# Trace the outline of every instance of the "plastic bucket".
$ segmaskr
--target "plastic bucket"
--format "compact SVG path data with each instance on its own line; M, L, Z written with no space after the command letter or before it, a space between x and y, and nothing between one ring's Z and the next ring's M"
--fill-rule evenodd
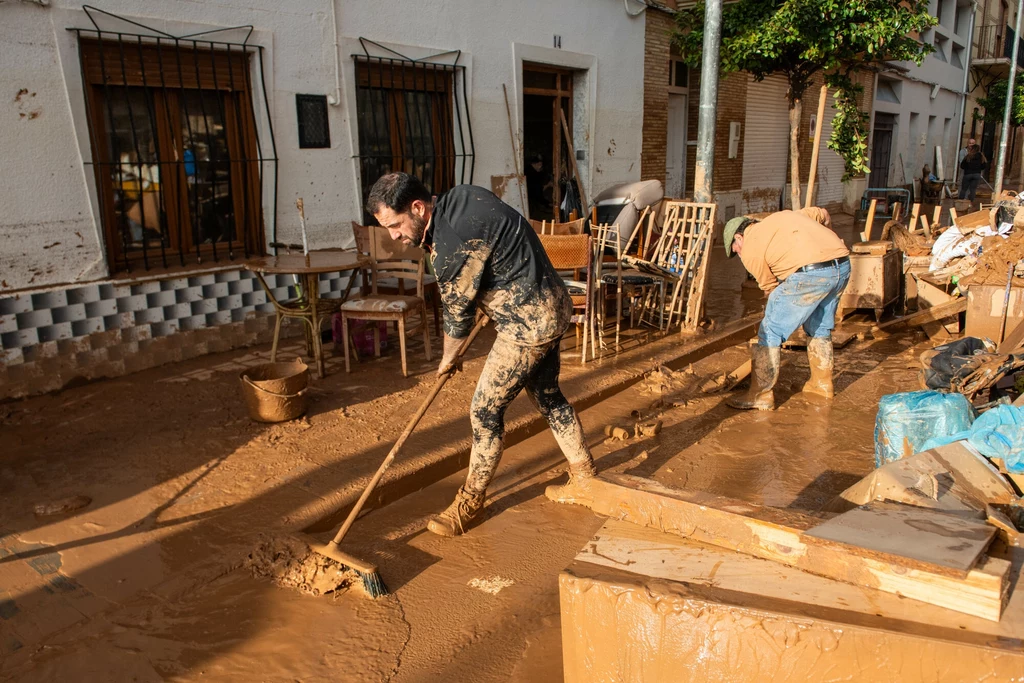
M240 375L241 390L250 418L255 421L272 423L292 420L304 414L307 409L307 399L306 394L310 380L308 366L300 360L292 362L267 363L244 370Z

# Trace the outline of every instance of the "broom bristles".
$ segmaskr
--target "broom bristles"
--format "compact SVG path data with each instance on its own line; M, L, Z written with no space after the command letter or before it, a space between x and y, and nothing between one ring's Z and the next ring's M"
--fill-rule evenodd
M355 570L361 579L364 589L370 597L374 599L388 595L389 591L378 571L366 573Z

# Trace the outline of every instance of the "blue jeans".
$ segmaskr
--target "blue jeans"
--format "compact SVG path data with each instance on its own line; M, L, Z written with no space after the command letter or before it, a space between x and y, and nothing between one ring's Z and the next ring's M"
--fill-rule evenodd
M784 280L769 296L764 316L758 331L759 345L767 347L780 347L801 324L809 337L828 338L833 330L839 300L848 283L850 275L850 263L846 262L839 265L806 272L796 272Z

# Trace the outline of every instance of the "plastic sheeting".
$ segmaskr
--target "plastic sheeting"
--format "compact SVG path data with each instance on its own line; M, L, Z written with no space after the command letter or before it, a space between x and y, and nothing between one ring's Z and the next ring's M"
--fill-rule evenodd
M875 466L880 467L884 464L895 461L923 450L926 442L937 437L946 437L968 430L973 422L973 410L966 397L959 393L947 394L934 391L918 391L883 396L879 403L875 431Z
M946 437L932 438L923 447L932 448L957 441L965 440L979 452L989 458L999 458L1004 460L1008 472L1024 474L1024 408L1005 405L993 407L984 413L966 430Z

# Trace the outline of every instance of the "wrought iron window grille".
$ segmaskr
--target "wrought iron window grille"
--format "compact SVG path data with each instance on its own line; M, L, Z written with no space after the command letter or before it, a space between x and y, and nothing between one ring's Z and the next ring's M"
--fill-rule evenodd
M458 63L462 53L458 50L441 52L419 58L413 58L366 38L359 38L364 53L355 55L357 116L359 148L358 153L363 208L375 180L389 171L403 171L419 177L433 194L440 194L457 184L472 183L475 163L473 132L469 114L465 66ZM376 221L364 210L364 220L371 224Z
M93 28L67 28L76 35L86 101L93 166L97 177L102 220L112 270L131 270L140 263L146 269L192 263L264 253L266 241L263 230L263 181L266 173L272 173L270 205L271 242L277 242L278 158L264 75L263 46L248 43L254 29L251 25L223 28L177 36L89 5L82 6ZM219 40L219 34L244 31L242 42ZM101 27L99 19L106 25L127 24L129 31ZM268 129L261 137L257 105Z

